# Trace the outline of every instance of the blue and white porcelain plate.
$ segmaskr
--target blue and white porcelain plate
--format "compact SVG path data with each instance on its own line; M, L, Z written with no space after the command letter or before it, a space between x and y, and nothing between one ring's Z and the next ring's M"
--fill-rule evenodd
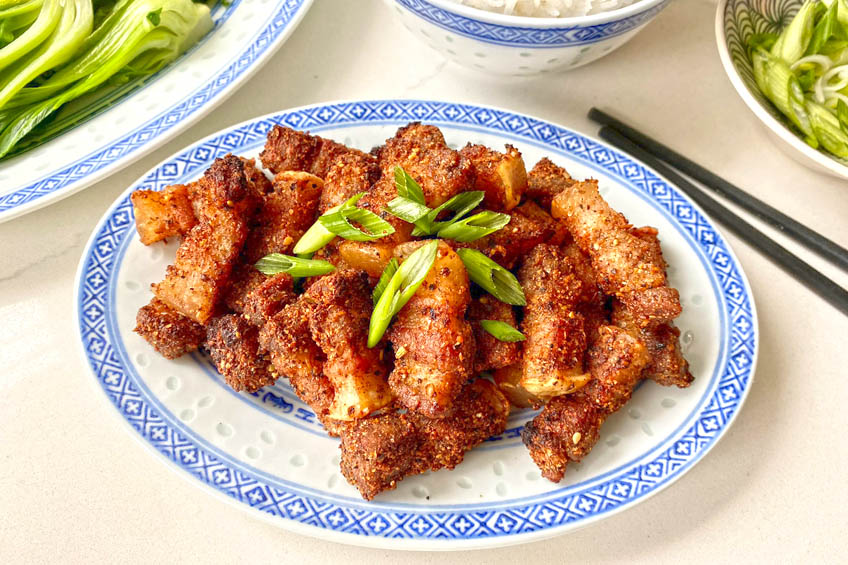
M463 549L520 543L562 533L628 508L671 484L699 461L728 429L747 395L757 357L757 319L748 281L725 239L699 208L661 177L628 155L564 127L508 111L465 104L404 100L327 103L261 117L222 131L169 158L126 190L98 224L81 260L76 297L82 350L99 388L134 435L185 478L261 518L293 531L341 542L395 549ZM160 357L133 330L136 310L150 299L149 283L160 280L175 253L176 242L145 247L137 241L129 195L135 189L156 189L197 178L215 158L230 152L251 157L260 151L267 132L275 123L310 131L366 150L392 135L398 126L417 120L440 126L450 144L481 142L497 148L507 142L521 149L528 167L546 155L578 177L597 177L605 197L635 224L658 227L673 284L680 289L684 312L678 321L696 382L688 389L665 388L647 382L637 390L631 402L604 425L600 442L586 459L570 467L561 485L543 480L519 439L520 428L533 412L515 411L505 432L472 451L459 467L407 479L372 502L364 502L339 473L338 441L325 436L312 413L283 382L250 395L236 393L227 387L204 356L198 353L172 362Z
M165 143L203 117L261 67L294 30L311 5L312 0L234 0L226 6L220 1L213 10L214 28L193 48L179 59L143 83L133 87L92 118L53 139L18 156L0 162L0 222L7 220L59 200L104 178Z

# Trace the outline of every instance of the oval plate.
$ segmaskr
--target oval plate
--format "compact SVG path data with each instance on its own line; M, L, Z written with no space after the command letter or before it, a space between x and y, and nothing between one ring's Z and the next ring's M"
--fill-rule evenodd
M222 131L168 159L128 189L108 211L92 235L80 264L76 297L82 350L99 386L132 432L184 477L231 502L287 529L336 541L394 549L463 549L520 543L568 531L634 505L672 483L703 457L730 425L748 392L757 354L756 314L746 278L722 235L693 203L644 165L610 147L565 128L530 117L494 108L441 102L388 100L321 104L262 117ZM505 432L472 451L457 469L408 478L373 502L364 502L338 472L338 441L327 437L308 408L282 382L253 394L237 394L227 387L201 353L168 362L133 332L136 310L150 300L149 283L160 280L178 244L144 246L137 241L129 195L134 189L157 189L198 177L215 158L230 152L254 157L261 149L267 132L275 123L311 131L366 150L390 137L400 125L419 120L440 126L451 145L479 142L495 147L510 142L522 151L528 166L546 154L578 177L597 177L607 199L636 225L649 224L659 228L672 283L680 289L685 311L678 321L696 381L689 389L664 388L649 382L640 387L629 404L605 423L598 446L581 463L570 466L563 484L553 484L541 478L520 440L521 425L534 414L526 409L513 412Z
M223 101L267 61L295 29L311 5L312 0L233 0L229 6L216 5L212 14L215 26L198 44L176 61L113 102L107 109L47 142L8 160L0 162L0 222L42 207L76 192L104 178L162 145L192 125Z

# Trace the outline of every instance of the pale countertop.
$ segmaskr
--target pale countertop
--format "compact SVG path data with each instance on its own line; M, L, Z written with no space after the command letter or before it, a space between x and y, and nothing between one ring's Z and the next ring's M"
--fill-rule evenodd
M841 244L848 245L848 185L810 171L781 154L733 90L720 65L713 32L715 0L677 0L628 45L600 61L570 73L533 79L497 79L448 64L395 23L381 1L317 0L299 28L266 67L209 116L170 143L104 181L58 203L0 226L0 562L131 562L430 563L477 563L618 562L839 561L847 558L848 488L844 485L848 460L848 384L848 319L735 238L728 236L750 279L759 313L761 338L759 364L749 398L731 430L709 455L674 485L640 505L575 533L523 546L479 552L434 555L355 548L302 537L263 523L191 486L139 446L115 417L114 410L92 386L90 373L79 357L72 306L75 270L84 244L98 219L127 185L171 153L221 128L277 109L337 99L416 97L489 104L527 113L594 135L598 129L584 117L592 105L609 109ZM848 288L848 276L825 266L820 268ZM823 265L805 251L797 252L816 266Z

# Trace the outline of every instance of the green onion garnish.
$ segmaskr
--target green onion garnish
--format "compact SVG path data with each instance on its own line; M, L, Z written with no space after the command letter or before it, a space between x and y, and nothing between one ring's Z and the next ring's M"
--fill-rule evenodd
M848 136L848 105L844 101L840 99L837 104L837 117L839 121L841 130Z
M508 304L519 306L525 306L526 300L523 291L516 277L509 271L501 266L479 251L465 248L461 248L456 250L464 264L471 280L479 285L496 298Z
M372 212L356 207L356 202L365 194L364 192L353 196L335 212L324 214L318 220L325 229L345 239L356 241L374 241L394 233L394 228L387 222ZM367 232L357 228L350 222L355 222L361 225Z
M487 210L470 217L451 223L439 230L438 237L454 240L460 242L468 242L477 240L503 228L508 224L511 218L508 214L493 212Z
M437 232L442 228L462 218L469 212L475 208L483 201L485 194L483 191L470 191L458 194L436 208L432 210L424 217L416 223L416 227L411 234L415 236L431 235ZM454 211L454 216L450 220L442 221L437 221L439 214L445 211Z
M272 253L262 258L255 264L255 268L266 275L274 275L283 272L287 273L293 277L304 277L324 275L333 272L336 268L330 263L323 260L307 259L285 255L277 253Z
M425 197L419 184L400 166L396 166L394 171L395 179L395 183L399 196L409 199L422 205L426 205Z
M521 332L512 326L504 322L495 320L481 320L480 324L483 329L500 341L509 342L518 342L523 341L527 338Z
M392 214L410 223L416 223L431 212L430 208L411 199L399 195L387 204L386 209Z
M297 255L313 253L321 249L331 242L337 235L331 232L324 227L318 219L304 234L298 241L292 251ZM339 205L328 210L324 215L331 214L338 211L343 205Z
M410 255L390 278L374 308L370 321L368 340L367 344L369 348L376 346L384 334L390 322L409 300L421 284L434 264L438 248L438 240L431 240Z
M385 268L377 284L373 290L372 296L374 305L376 305L386 288L390 280L398 269L399 264L396 258L392 258Z

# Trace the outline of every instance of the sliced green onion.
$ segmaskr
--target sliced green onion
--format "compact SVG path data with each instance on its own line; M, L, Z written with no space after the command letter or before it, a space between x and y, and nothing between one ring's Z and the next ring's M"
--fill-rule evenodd
M437 232L442 228L451 223L459 220L476 207L483 201L485 194L483 191L470 191L458 194L431 211L417 223L415 228L412 233L413 236L431 235ZM437 221L438 216L444 211L450 211L454 212L454 216L450 220L442 221Z
M430 212L430 208L411 199L403 196L398 196L387 204L386 209L392 214L410 223L416 223Z
M331 232L324 227L318 219L314 224L310 227L298 241L292 251L297 255L313 253L321 249L331 242L337 235ZM343 205L338 205L328 210L324 215L331 214L339 210Z
M451 239L460 242L467 242L474 241L497 231L504 227L510 222L511 218L508 214L499 213L486 210L473 216L454 222L439 230L438 235L440 238Z
M394 228L387 222L372 212L354 206L365 193L364 192L353 196L336 211L319 217L319 221L326 230L345 239L356 241L374 241L394 233ZM367 231L363 231L355 227L351 222L355 222L361 225Z
M523 333L507 323L495 320L481 320L480 324L483 329L500 341L509 342L517 342L524 341L526 338Z
M816 13L816 2L807 1L802 6L787 28L781 34L771 49L771 54L790 65L802 57L805 53L813 35L814 23L814 17Z
M805 53L808 55L818 53L826 42L832 35L834 31L834 27L838 24L837 17L838 5L838 1L833 1L830 6L826 11L824 15L815 25L811 39Z
M848 105L840 98L837 103L837 117L840 123L840 127L845 134L848 135Z
M426 205L424 194L419 184L400 166L396 166L394 171L395 183L399 196L412 200L422 205Z
M432 240L422 246L408 257L391 277L375 306L370 320L368 340L367 344L369 348L376 346L380 341L394 316L402 309L419 287L434 264L438 248L438 240Z
M479 251L465 248L461 248L456 250L464 264L471 280L479 285L496 298L508 304L519 306L525 306L526 300L523 291L516 277L509 271L495 262Z
M274 275L282 272L287 273L293 277L306 277L323 275L333 272L336 268L330 263L323 260L307 259L285 255L277 253L272 253L262 258L255 264L255 268L264 274L269 275Z
M385 268L377 284L373 290L372 297L374 305L376 305L388 285L389 282L393 275L397 272L399 265L397 259L392 258Z

